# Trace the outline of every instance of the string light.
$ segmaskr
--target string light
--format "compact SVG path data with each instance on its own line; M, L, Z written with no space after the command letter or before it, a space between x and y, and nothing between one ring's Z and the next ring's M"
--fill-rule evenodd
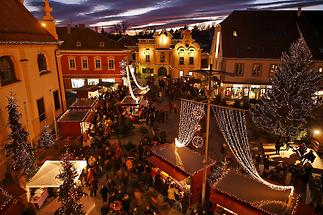
M121 60L119 63L121 68L120 72L122 76L126 76L126 70L127 64L126 60L122 59L124 60Z
M282 186L273 184L268 182L261 178L254 164L250 150L247 135L245 111L234 109L218 106L213 106L213 110L218 122L219 127L228 145L234 156L244 170L253 178L264 184L272 189L282 191L291 190L290 195L293 195L294 187L292 186Z
M129 91L130 92L130 96L131 96L134 101L135 99L135 101L138 105L140 98L138 98L134 95L131 84L129 73L129 66L127 66L126 69L127 78Z
M199 122L204 115L204 108L205 104L203 103L182 99L181 101L181 105L180 118L179 125L178 138L175 138L175 145L178 147L184 147L188 145L194 136L196 132L197 127L198 129Z
M130 72L134 81L136 85L140 90L144 90L148 89L148 86L144 87L140 86L138 83L134 73L134 67L130 66L132 67L128 67L130 68Z

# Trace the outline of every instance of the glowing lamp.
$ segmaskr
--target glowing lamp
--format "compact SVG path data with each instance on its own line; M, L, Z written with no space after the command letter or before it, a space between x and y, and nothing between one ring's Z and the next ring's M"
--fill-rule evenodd
M313 133L315 136L320 135L320 130L319 129L315 129L314 131L313 129Z
M42 23L40 24L44 27L46 27L46 23Z

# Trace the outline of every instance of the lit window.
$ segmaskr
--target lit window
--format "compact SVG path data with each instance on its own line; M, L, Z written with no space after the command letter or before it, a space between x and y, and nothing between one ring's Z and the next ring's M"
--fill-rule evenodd
M237 31L235 29L233 32L233 36L236 37L237 37Z
M184 72L182 71L180 71L180 76L181 78L184 74Z
M99 58L95 58L94 61L95 65L95 69L97 70L101 70L102 66L101 68L101 59Z
M114 59L113 58L109 58L108 61L108 69L110 70L114 70L115 68L114 64L115 66Z
M79 88L84 86L85 84L85 83L84 79L71 79L72 87L73 88Z
M232 88L231 87L227 87L225 93L226 96L231 96L232 94Z
M107 78L105 79L101 79L102 83L103 82L115 83L115 79L113 78Z
M257 64L253 64L252 72L252 76L261 76L262 64L256 63Z
M16 77L15 72L14 65L10 57L8 56L2 56L4 57L0 57L0 75L1 85L5 85L13 82L16 81Z
M44 103L44 99L42 98L37 100L37 105L39 117L40 122L43 121L46 117Z
M47 67L46 58L44 54L38 54L37 60L38 64L39 71L40 73L47 72Z
M178 53L179 56L183 56L185 52L185 49L182 47L181 47L177 49Z
M88 79L87 82L88 80L88 85L97 85L99 83L99 79Z
M180 57L179 59L179 63L180 65L184 65L184 57Z
M234 66L234 74L237 76L243 76L244 70L244 64L240 63L236 63Z
M189 57L189 64L192 65L194 64L194 57Z
M160 62L165 62L165 54L163 53L161 53L160 58Z
M249 88L244 88L244 96L247 97L249 96Z
M80 58L82 59L82 70L88 70L88 59L89 58L85 57Z
M264 88L260 90L260 97L264 96L266 92L266 88L265 90Z
M192 76L193 73L191 72L189 72L189 76Z
M269 77L273 77L273 76L276 72L278 68L278 64L270 64L269 73Z
M145 57L145 62L150 62L150 55L149 54L145 56L146 58Z
M70 69L75 70L76 69L76 65L75 58L73 57L69 57L68 61L69 63L69 69L72 70Z

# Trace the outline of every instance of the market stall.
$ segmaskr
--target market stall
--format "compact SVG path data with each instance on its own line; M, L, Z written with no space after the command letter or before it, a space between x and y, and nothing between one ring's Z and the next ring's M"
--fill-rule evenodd
M85 86L78 88L74 89L77 93L77 98L97 98L99 95L99 93L101 89L99 86Z
M48 195L48 188L59 188L62 182L58 179L56 177L62 169L61 161L49 161L49 160L44 162L44 163L41 167L33 177L26 185L27 197L27 201L35 204L40 208L44 202ZM87 162L82 160L75 160L70 162L72 162L77 172L77 181L83 170L87 166Z
M95 112L91 109L87 109L83 108L81 109L69 109L62 114L57 121L58 129L59 127L59 132L64 136L82 136L84 132L88 129L95 115Z
M173 144L164 144L159 146L152 149L152 155L146 159L153 167L159 169L163 178L164 179L168 178L177 185L177 187L180 191L186 195L189 195L190 202L194 204L200 199L201 191L202 187L203 173L203 157L197 152L190 149L186 147L178 148ZM209 170L216 162L210 159L209 158L208 165Z
M146 95L149 91L151 89L148 89L150 88L142 89L137 88L133 90L134 95L142 95L142 96Z
M70 107L68 108L73 109L90 109L95 110L95 109L98 105L98 99L94 98L77 98L73 104L72 103Z
M295 204L296 199L289 195L291 190L275 190L246 175L244 175L236 170L232 170L224 174L213 184L210 197L210 201L212 201L216 212L228 214L249 214L253 215L268 214L290 214L296 205Z

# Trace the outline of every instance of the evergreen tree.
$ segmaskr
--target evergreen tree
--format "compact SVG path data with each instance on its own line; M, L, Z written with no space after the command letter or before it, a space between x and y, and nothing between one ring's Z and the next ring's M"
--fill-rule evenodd
M42 147L46 148L51 146L55 144L55 138L49 125L45 125L43 128L42 132L41 133L39 142L39 146Z
M12 156L13 160L13 169L16 170L22 169L27 179L30 179L34 173L35 169L33 148L31 144L27 138L28 134L21 125L19 121L21 117L16 100L12 92L8 98L8 103L6 107L8 112L8 126L11 130L11 133L9 135L9 143L5 145L5 150L7 155Z
M62 165L63 169L60 172L56 177L62 181L62 185L60 185L58 192L58 198L61 203L61 207L58 210L58 214L63 215L80 215L85 214L83 205L79 203L80 200L83 195L83 191L82 191L81 187L78 187L75 182L75 178L77 177L77 173L75 168L73 164L68 160L71 156L67 151L62 157Z
M290 140L307 126L307 122L311 117L311 112L315 106L314 97L315 92L319 89L320 83L322 76L318 71L314 70L312 56L303 37L301 37L294 43L291 46L288 53L282 53L281 62L271 81L272 87L271 92L268 93L260 99L260 103L256 105L252 113L254 121L258 127Z

